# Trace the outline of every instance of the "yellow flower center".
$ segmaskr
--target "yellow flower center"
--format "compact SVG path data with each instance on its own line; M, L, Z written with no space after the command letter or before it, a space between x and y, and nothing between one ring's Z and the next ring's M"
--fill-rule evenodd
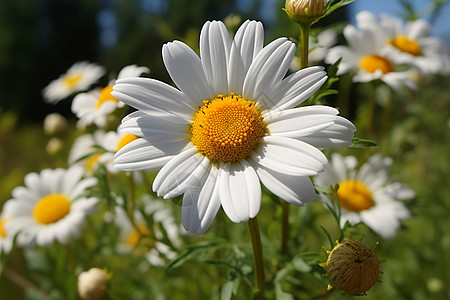
M7 236L7 232L5 231L4 226L8 220L5 217L4 219L0 219L0 237L4 238L5 237Z
M392 63L387 59L383 57L376 55L369 55L361 58L359 62L360 68L368 72L373 73L378 70L381 70L383 74L385 74L394 71L394 69Z
M72 88L82 77L81 74L68 74L64 76L62 80L63 80L63 82L68 88Z
M149 230L145 225L141 224L140 224L138 225L137 226L137 230L135 227L133 230L128 236L126 240L126 243L131 246L137 246L143 236L148 236L150 235L150 231Z
M265 135L266 129L266 125L264 122L259 109L255 107L255 102L246 100L240 96L237 96L232 93L225 97L221 95L211 100L205 100L203 106L196 112L191 129L192 139L193 143L201 153L213 161L231 162L240 160L249 157L252 151L260 140Z
M107 102L108 101L113 101L117 103L119 102L119 100L111 95L111 93L113 90L113 85L111 85L103 88L100 92L100 94L96 104L96 109L99 109L103 103Z
M56 194L50 194L40 199L35 206L33 212L33 216L38 223L43 224L49 224L54 223L58 221L67 215L70 211L70 201L66 195L62 194L54 193Z
M119 141L117 144L116 151L120 150L123 147L129 143L139 138L139 137L132 134L125 134Z
M340 201L340 205L349 211L358 212L368 209L374 205L374 202L370 191L365 184L360 181L354 180L347 180L339 184L339 188L337 192Z
M98 160L101 156L103 154L95 154L86 159L85 164L85 166L86 170L91 171L93 171L94 167Z
M422 54L421 49L418 43L404 35L398 35L393 40L387 41L389 42L387 43L392 45L401 51L404 52L408 53L414 56L418 56Z

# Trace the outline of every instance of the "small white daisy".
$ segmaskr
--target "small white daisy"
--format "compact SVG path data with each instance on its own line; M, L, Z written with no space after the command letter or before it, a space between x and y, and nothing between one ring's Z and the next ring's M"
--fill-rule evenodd
M115 206L115 213L114 222L120 229L120 243L116 246L119 253L132 253L146 257L150 264L157 266L164 266L168 258L170 260L176 257L175 249L181 245L181 241L179 236L180 230L170 210L159 200L150 198L148 195L141 198L141 204L144 210L135 210L133 217L137 228L131 224L126 211L120 206ZM166 234L169 244L163 241ZM147 221L151 218L151 227Z
M110 131L106 132L98 128L93 134L88 133L80 136L76 139L70 151L68 161L69 165L80 165L86 170L88 174L92 174L98 166L100 164L104 165L110 173L117 173L119 170L113 167L114 159L114 154L121 148L130 142L138 138L137 136L125 133L120 133L116 131ZM104 152L100 149L96 148L97 145L107 152ZM99 152L96 154L92 154L95 152Z
M87 215L93 211L98 199L82 197L86 190L97 183L97 179L92 177L82 179L84 171L78 167L72 167L68 169L44 169L39 174L34 172L26 175L24 179L25 187L16 187L12 192L13 198L4 203L3 215L9 219L5 226L8 234L14 235L18 234L17 241L20 246L48 245L56 241L65 244L73 237L78 235Z
M68 69L66 73L62 75L57 79L51 81L49 85L43 89L43 94L44 100L49 103L55 104L74 93L86 90L101 77L105 74L105 69L97 64L84 61L76 63Z
M99 127L104 127L108 115L116 110L116 109L124 106L124 104L110 94L113 89L113 86L116 80L111 80L108 85L102 89L96 89L86 93L80 93L73 99L72 106L72 111L79 119L79 125L84 127L93 124ZM144 73L148 73L149 69L146 67L139 67L135 65L128 65L119 72L117 79L120 79L133 77L137 77Z
M351 72L356 72L353 78L353 82L369 82L377 80L381 80L394 89L399 89L404 85L414 89L416 86L409 71L399 71L398 67L389 55L392 51L387 47L384 33L384 29L380 27L372 13L366 12L361 12L356 15L358 29L352 25L347 25L344 29L343 33L349 46L336 46L330 49L325 58L325 63L334 64L338 59L342 59L340 63L337 75L340 75Z
M352 225L362 222L382 237L387 238L393 237L400 225L400 220L410 217L410 213L403 203L397 200L412 199L415 195L414 191L404 185L397 182L392 182L389 177L388 171L393 161L389 158L383 158L379 155L374 155L356 171L357 161L354 156L348 156L344 157L338 154L333 153L329 164L325 166L324 171L317 176L314 183L320 186L326 186L340 184L337 193L339 197L342 215L341 214L340 226L343 227L347 221ZM326 196L320 197L325 201L330 201Z
M6 217L2 214L0 214L0 254L5 253L9 253L12 247L13 243L13 235L9 234L6 230L5 228L5 224L11 219Z
M429 23L424 20L420 19L403 24L402 20L396 18L382 13L379 23L385 35L386 43L392 52L390 56L395 63L412 65L416 67L423 73L428 74L437 72L443 70L445 47L440 39L428 36L431 27Z
M221 206L232 222L246 222L258 214L261 202L261 182L276 195L292 204L299 205L315 197L314 188L308 176L317 174L327 162L326 158L317 147L323 148L350 145L355 127L351 122L339 116L336 109L324 106L295 107L312 95L328 79L322 67L307 68L285 77L295 52L295 45L285 38L280 38L263 47L263 28L261 22L247 21L240 26L233 40L222 21L205 22L200 35L200 57L184 43L176 41L165 44L162 51L164 63L172 79L179 89L154 79L144 78L123 79L117 82L112 93L115 97L139 110L126 117L121 124L121 131L141 137L120 149L116 154L115 165L118 169L127 170L161 169L153 182L153 189L165 199L184 194L182 208L182 219L184 227L191 232L202 233L208 228Z

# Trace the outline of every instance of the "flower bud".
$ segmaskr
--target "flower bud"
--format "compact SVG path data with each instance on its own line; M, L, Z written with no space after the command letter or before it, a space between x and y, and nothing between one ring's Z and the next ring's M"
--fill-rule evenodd
M102 299L106 292L109 280L111 276L105 270L97 268L91 268L90 270L81 273L78 278L78 292L80 296L83 300L97 300Z
M46 151L51 155L55 155L61 153L61 152L64 148L64 142L60 139L55 137L51 137L46 146Z
M52 113L47 115L44 121L43 127L46 134L52 136L52 135L56 135L61 133L64 132L67 127L67 122L66 120L61 114L57 113Z
M350 295L361 295L368 291L379 279L380 272L378 259L373 249L368 247L360 241L356 240L347 240L342 243L336 242L336 246L330 251L327 251L327 262L320 264L327 272L326 276L329 278L330 282L329 288L338 288Z
M304 23L311 24L318 20L323 13L326 5L326 0L286 0L285 5L285 10L289 17L294 21L298 23Z

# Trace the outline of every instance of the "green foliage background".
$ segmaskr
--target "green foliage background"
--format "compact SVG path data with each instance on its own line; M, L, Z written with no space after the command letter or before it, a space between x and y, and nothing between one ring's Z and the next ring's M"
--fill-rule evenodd
M47 113L57 111L66 115L74 128L75 120L71 115L69 102L62 102L52 107L42 101L40 90L78 60L97 62L114 72L131 63L151 67L151 77L171 82L161 60L161 46L168 41L178 38L197 50L199 29L206 20L223 19L231 12L239 12L243 18L260 18L261 1L255 1L248 11L238 11L235 1L193 1L167 0L164 14L145 12L137 0L98 1L34 0L0 1L0 204L9 199L13 188L22 184L25 174L45 168L66 167L65 154L50 157L45 150L49 137L43 133L41 122ZM381 280L364 299L450 299L449 279L450 227L449 151L450 147L450 87L448 74L436 76L420 83L418 91L394 97L388 90L379 89L376 121L378 150L344 149L343 153L361 155L361 151L379 152L394 159L393 172L401 182L409 184L417 193L417 198L408 204L413 215L393 239L384 241L362 226L358 227L359 236L369 245L381 241L375 252L383 263ZM223 213L219 214L206 235L190 237L181 256L166 269L152 268L142 274L135 269L139 262L133 257L124 257L110 251L107 246L113 244L115 233L111 228L97 224L99 237L86 230L86 245L71 242L69 252L62 245L36 251L16 250L7 261L0 279L1 299L76 299L74 274L67 264L77 264L76 272L92 266L104 266L113 273L109 298L114 299L235 299L249 299L252 294L252 259L246 224L232 224ZM325 259L320 246L331 247L322 227L334 238L339 237L334 220L320 203L315 202L290 209L291 234L286 256L279 256L281 201L266 191L259 217L268 280L267 299L311 299L325 290L328 281L320 275L323 271L317 264ZM365 129L367 117L367 89L365 85L353 85L345 75L335 86L342 93L324 99L329 105L341 108L342 115L353 120L358 128ZM99 11L106 8L114 12L117 18L118 42L113 48L102 47L98 38L100 31L97 20ZM298 28L289 21L281 10L285 1L279 1L276 22L265 25L267 42L278 36L298 37ZM319 27L345 20L345 8L314 26ZM28 291L14 283L8 269L27 279ZM73 128L64 138L67 152L76 134ZM336 291L326 299L346 299L350 297ZM99 240L104 247L94 247ZM41 294L47 290L46 298Z

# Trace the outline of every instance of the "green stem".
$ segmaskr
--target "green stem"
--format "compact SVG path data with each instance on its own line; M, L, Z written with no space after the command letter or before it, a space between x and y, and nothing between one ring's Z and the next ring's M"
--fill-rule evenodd
M289 220L288 222L289 216L289 203L285 201L282 201L282 238L280 252L281 255L285 255L287 251L287 245L289 234Z
M254 262L255 278L256 295L261 295L264 289L265 284L265 280L263 258L263 254L261 240L260 236L259 229L256 217L250 219L247 223L250 236L251 240Z
M301 50L301 69L308 67L309 44L309 37L310 25L308 24L300 24L300 30Z

